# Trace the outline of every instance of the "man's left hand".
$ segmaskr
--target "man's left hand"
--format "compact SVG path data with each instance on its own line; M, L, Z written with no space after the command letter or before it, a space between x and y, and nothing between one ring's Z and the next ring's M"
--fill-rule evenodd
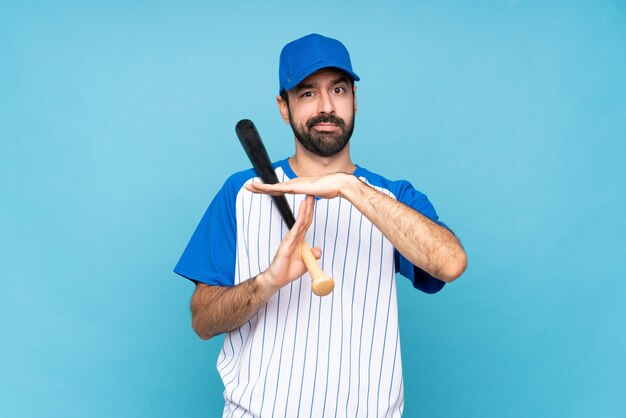
M330 199L337 197L344 197L343 192L348 188L354 185L359 181L355 176L345 173L334 173L334 174L312 177L301 177L281 183L269 184L255 182L245 185L246 189L252 192L272 195L295 194L302 194L315 196L323 198Z

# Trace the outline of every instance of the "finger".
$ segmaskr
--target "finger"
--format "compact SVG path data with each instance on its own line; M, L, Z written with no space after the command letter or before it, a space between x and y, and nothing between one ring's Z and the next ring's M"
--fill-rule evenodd
M309 229L307 223L311 205L311 201L306 197L300 204L297 217L296 222L293 229L297 230L297 233L305 232Z
M246 188L250 191L261 193L277 195L281 194L290 193L296 193L295 188L300 179L296 179L287 181L273 184L268 184L254 181L246 185Z
M253 192L274 195L279 195L287 193L292 194L306 194L309 189L313 178L296 178L288 181L272 184L268 184L254 181L246 185L246 189Z
M283 238L282 242L279 248L279 252L286 254L290 253L296 249L300 248L301 244L305 237L306 229L302 227L304 215L307 210L307 202L305 199L300 205L298 211L298 215L296 221L291 229L287 231L287 234Z
M292 227L285 236L285 240L288 237L294 240L297 236L302 234L303 226L307 209L308 202L304 199L300 204L294 225Z
M306 233L306 231L310 225L309 221L311 217L314 204L313 197L308 196L303 200L301 202L298 210L298 214L293 229L298 229L299 232L302 228Z
M245 185L245 188L249 191L254 193L274 195L281 195L285 193L274 189L274 185L269 185L262 183L257 183L253 182L253 183Z
M295 223L291 229L287 232L279 249L282 253L284 249L286 255L287 254L300 248L303 242L307 231L311 223L314 203L314 198L311 196L301 202L298 211L298 215Z
M322 252L320 248L318 247L314 247L310 249L312 253L315 257L315 258L319 260L321 258Z
M292 229L294 232L294 240L300 245L304 240L306 233L310 227L313 210L314 203L314 199L311 197L306 197L300 204L296 221Z
M315 207L315 200L313 196L308 196L306 197L307 205L307 211L305 215L306 225L305 230L309 231L308 230L312 223Z

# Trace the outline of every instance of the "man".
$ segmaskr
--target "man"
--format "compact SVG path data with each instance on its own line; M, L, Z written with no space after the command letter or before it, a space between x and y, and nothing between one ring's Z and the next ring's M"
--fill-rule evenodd
M439 220L429 200L405 181L391 181L352 163L349 142L357 109L354 82L359 80L352 67L348 51L340 42L314 33L285 45L280 57L278 106L282 119L294 129L296 151L293 157L274 163L281 184L267 186L259 182L253 169L235 174L228 179L207 210L174 271L196 282L191 304L193 328L203 340L227 332L217 367L225 386L224 416L294 417L298 416L377 417L402 415L403 389L398 329L395 272L408 277L418 289L432 294L462 274L466 266L466 256L456 237ZM335 278L335 290L323 298L310 293L310 281L299 252L303 241L310 243L325 272ZM286 194L293 210L297 209L297 222L288 232L268 194Z

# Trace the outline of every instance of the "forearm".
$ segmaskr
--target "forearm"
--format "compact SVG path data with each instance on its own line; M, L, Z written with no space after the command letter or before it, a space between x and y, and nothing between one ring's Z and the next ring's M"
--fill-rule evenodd
M376 190L353 176L341 190L340 195L347 199L377 227L392 243L396 249L415 265L429 273L430 275L446 282L450 282L462 274L466 267L467 262L465 252L456 237L447 229L437 224L415 210L400 202Z
M275 292L273 288L265 283L263 273L258 276L232 287L213 286L198 284L191 301L192 325L199 337L206 340L221 333L232 331L245 323L261 309Z
M313 195L331 199L339 196L346 199L370 220L391 242L397 250L416 266L420 267L432 276L447 282L454 280L462 274L467 264L466 255L460 243L450 231L430 220L426 216L369 186L353 175L344 173L305 178L299 178L276 184L251 183L245 186L250 191L277 195L288 193Z

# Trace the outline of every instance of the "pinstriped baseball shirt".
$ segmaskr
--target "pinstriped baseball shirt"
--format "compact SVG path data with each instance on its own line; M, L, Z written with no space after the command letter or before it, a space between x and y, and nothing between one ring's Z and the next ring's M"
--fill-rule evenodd
M319 297L312 293L308 273L279 290L256 315L237 329L227 334L217 362L217 368L225 387L223 417L399 417L403 409L403 384L395 279L397 271L412 280L415 287L428 293L438 292L444 285L414 266L399 253L374 225L346 200L338 197L333 199L316 199L314 220L306 236L307 243L322 248L321 267L335 279L335 289L329 296ZM231 175L207 210L174 270L183 277L211 285L232 286L254 277L268 268L287 229L270 196L251 193L244 188L244 184L259 180L253 169ZM358 166L353 174L379 191L404 203L442 225L430 201L406 181L391 181ZM279 180L285 181L296 177L286 159L274 164ZM295 214L305 195L288 195L287 200Z

